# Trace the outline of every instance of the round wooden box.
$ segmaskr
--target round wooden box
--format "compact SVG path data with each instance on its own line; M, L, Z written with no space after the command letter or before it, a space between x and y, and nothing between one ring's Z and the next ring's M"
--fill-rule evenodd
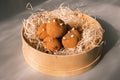
M100 59L102 46L97 47L93 48L89 51L83 54L79 54L67 55L55 55L47 54L43 52L39 51L36 49L30 46L27 42L23 36L23 29L22 31L22 46L23 44L22 48L24 57L28 64L35 69L40 72L46 74L54 76L70 76L79 74L84 72L87 71L92 68L98 63L99 59ZM99 26L99 24L96 20L86 15L89 20L94 20L94 22L96 21L96 25L98 24Z

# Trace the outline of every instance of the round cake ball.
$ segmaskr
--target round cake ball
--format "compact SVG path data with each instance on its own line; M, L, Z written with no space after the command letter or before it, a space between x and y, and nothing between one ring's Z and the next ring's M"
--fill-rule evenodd
M46 23L42 24L38 27L37 36L38 38L43 40L45 38L48 36L46 29L46 24L44 24Z
M48 35L55 38L60 38L66 33L67 29L64 23L61 19L54 18L49 21L48 22L46 28Z
M52 51L56 51L60 49L61 48L61 44L56 38L50 37L46 37L43 41L43 47L48 50Z
M76 47L77 44L81 38L81 37L80 33L76 30L72 30L68 31L68 32L62 39L62 43L65 49L66 48L72 48ZM79 38L79 36L80 36L80 37Z
M74 28L73 28L69 31L78 37L79 39L80 41L82 37L82 36L79 31Z

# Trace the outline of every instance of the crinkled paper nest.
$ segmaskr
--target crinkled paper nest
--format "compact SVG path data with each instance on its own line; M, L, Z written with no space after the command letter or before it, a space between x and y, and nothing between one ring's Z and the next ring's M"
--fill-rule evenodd
M82 30L82 39L80 40L75 48L63 49L60 50L53 53L51 54L63 55L78 54L78 53L81 54L85 53L90 50L96 47L100 47L99 46L102 40L103 34L103 28L102 30L101 26L96 20L89 16L83 13L82 13L78 10L76 10L74 11L67 7L58 7L60 8L50 11L45 11L32 14L29 18L23 21L24 36L29 44L33 47L41 51L50 53L52 53L47 51L43 48L42 43L42 41L38 39L37 38L36 36L37 28L41 23L45 23L51 18L58 18L62 20L67 24L68 24L72 27L76 27L80 30Z

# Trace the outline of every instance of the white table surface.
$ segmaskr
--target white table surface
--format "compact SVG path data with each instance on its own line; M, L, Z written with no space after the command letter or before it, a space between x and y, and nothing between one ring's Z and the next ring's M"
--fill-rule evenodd
M58 7L61 3L63 3L73 9L80 8L84 9L86 10L84 11L93 16L97 16L98 20L102 26L105 30L104 36L104 40L106 40L106 45L104 46L103 55L102 59L101 60L94 68L83 74L70 77L55 77L42 74L31 68L25 61L22 52L22 48L21 50L22 44L20 34L21 29L22 25L22 21L23 19L28 17L29 15L29 11L22 12L6 20L2 21L0 21L0 80L120 80L120 1L118 0L48 0L34 7L35 10L42 8L48 10L54 9Z

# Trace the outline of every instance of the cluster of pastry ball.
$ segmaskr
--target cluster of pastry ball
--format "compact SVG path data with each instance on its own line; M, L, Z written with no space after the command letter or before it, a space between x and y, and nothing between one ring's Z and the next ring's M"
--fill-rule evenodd
M42 40L44 41L42 43L44 48L50 51L57 51L61 49L62 47L67 48L74 48L81 39L82 38L81 35L78 30L74 28L70 29L68 26L68 25L65 24L64 21L60 20L62 19L55 18L50 19L47 23L43 23L38 27L37 32L37 37Z

